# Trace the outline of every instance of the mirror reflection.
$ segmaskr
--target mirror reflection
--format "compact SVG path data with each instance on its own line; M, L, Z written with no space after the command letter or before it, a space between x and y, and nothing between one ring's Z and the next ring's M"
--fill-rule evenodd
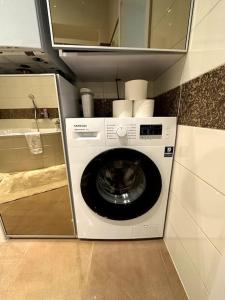
M60 125L58 109L58 99L54 75L44 75L38 76L22 75L20 76L0 76L0 214L7 235L29 235L27 236L38 235L42 236L49 235L73 235L74 233L65 163L63 149Z
M52 25L54 42L55 44L76 45L118 47L170 49L186 49L186 43L191 5L192 0L63 0L49 0Z

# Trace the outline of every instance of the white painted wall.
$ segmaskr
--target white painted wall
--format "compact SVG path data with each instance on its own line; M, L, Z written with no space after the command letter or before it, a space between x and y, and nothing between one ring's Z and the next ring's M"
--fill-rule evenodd
M165 242L190 300L220 300L225 299L225 213L225 160L224 156L225 150L225 130L219 130L179 125L175 159L165 235ZM189 52L187 56L174 65L154 82L154 95L161 94L208 71L225 63L225 19L224 15L225 7L225 0L196 0Z
M35 0L0 0L0 25L1 29L0 40L0 47L4 46L15 47L41 49L41 42L38 24L38 20L36 12Z

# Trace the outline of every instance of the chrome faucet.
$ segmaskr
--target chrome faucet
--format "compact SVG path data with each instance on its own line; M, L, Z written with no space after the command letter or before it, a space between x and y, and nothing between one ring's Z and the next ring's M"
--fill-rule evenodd
M34 117L36 121L37 119L37 107L35 101L35 96L33 94L29 94L28 96L31 100L33 104L34 110Z
M39 129L38 122L37 113L38 109L36 104L35 101L35 96L33 94L29 94L28 96L29 100L30 98L33 104L34 110L34 117L36 125L38 131L39 133Z

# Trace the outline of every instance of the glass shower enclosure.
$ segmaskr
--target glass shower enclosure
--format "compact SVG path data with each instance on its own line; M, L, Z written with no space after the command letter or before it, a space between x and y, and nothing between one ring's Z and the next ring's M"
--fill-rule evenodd
M60 76L54 74L40 75L14 75L0 76L0 216L1 223L7 237L75 237L72 203L68 186L68 177L63 139L64 118L69 111L71 117L76 117L78 111L76 105L77 100L75 87ZM60 105L63 109L60 113L59 109ZM64 110L63 100L66 102Z

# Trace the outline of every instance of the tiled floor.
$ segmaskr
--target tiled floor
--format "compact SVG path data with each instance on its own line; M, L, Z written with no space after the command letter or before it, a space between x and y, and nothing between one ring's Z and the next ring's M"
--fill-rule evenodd
M11 240L0 245L0 299L5 300L85 300L156 300L182 300L187 299L164 244L162 240L130 241L95 241L63 240L33 240L29 241L23 240Z

